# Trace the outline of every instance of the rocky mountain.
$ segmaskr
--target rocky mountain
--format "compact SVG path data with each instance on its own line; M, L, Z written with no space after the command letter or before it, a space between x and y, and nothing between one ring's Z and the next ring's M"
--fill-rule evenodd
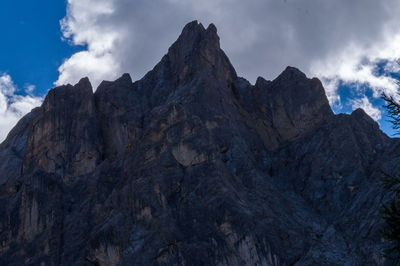
M133 82L127 73L113 82L103 81L94 94L89 79L84 78L77 84L58 87L50 90L43 104L21 119L0 147L0 265L385 265L381 252L385 245L380 234L382 223L379 213L385 194L381 187L379 169L391 169L400 162L400 142L385 135L376 123L361 108L349 115L332 113L323 86L317 78L309 79L296 68L288 67L272 82L259 77L255 85L238 76L220 46L216 28L212 24L206 28L194 21L185 26L180 36L157 65L140 80Z

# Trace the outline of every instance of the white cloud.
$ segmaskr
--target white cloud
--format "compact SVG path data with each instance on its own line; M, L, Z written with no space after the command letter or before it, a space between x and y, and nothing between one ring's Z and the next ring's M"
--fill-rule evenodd
M42 101L42 98L28 95L25 96L16 94L17 90L16 86L13 82L11 77L7 74L1 74L0 77L0 143L4 140L8 133L12 128L18 121L22 116L31 111L31 109L40 105Z
M95 88L104 78L113 79L117 77L117 73L119 73L119 66L113 57L109 52L99 53L89 50L90 51L82 51L74 54L59 67L60 74L58 79L55 85L60 85L64 84L71 83L75 84L77 80L85 76L91 77L91 81Z
M330 79L330 82L340 81L345 84L350 84L367 85L373 92L373 97L379 98L383 91L396 98L398 97L398 87L396 81L388 73L399 71L397 61L400 56L400 30L398 36L384 36L370 47L365 49L359 49L358 47L350 46L346 48L341 52L327 59L314 61L311 67L311 72L320 77ZM377 65L382 60L389 61L384 69L386 75L376 75L375 72ZM326 86L327 94L338 96L335 86ZM331 104L339 99L330 98Z
M377 121L381 119L382 117L382 113L378 108L374 107L366 96L363 97L358 99L354 99L351 101L353 110L360 108L364 110L370 117Z
M65 37L70 39L73 44L86 45L88 50L73 55L59 68L60 74L57 84L77 82L82 76L89 76L96 87L102 79L114 79L124 72L130 72L137 80L154 66L177 36L185 23L195 19L207 24L213 22L218 28L222 46L228 55L239 74L253 81L260 75L270 79L274 78L288 65L296 66L310 76L318 76L325 83L327 94L332 105L342 106L337 90L338 83L365 85L370 86L377 98L384 89L390 96L395 94L397 87L389 76L376 76L374 72L377 62L384 60L390 61L385 70L395 69L394 61L400 57L400 1L396 0L340 0L332 1L310 0L306 1L296 0L199 0L68 0L68 13L61 23Z
M109 17L114 13L113 5L114 1L104 0L69 0L67 8L67 16L60 22L64 37L71 40L72 44L77 45L87 45L87 50L76 53L64 62L59 68L60 75L55 84L60 85L68 83L75 83L84 76L89 76L95 88L104 78L114 79L121 72L120 65L115 56L115 43L119 38L125 36L122 32L115 28L112 24L107 22Z
M27 94L32 95L32 94L36 88L36 86L32 84L26 84L24 85L25 91Z

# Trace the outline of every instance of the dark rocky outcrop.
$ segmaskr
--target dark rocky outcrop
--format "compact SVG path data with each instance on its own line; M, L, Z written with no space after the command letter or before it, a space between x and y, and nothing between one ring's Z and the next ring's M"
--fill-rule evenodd
M88 79L84 78L76 86L66 85L50 90L43 104L22 119L0 146L0 260L2 265L382 265L384 261L380 254L384 244L379 233L382 223L378 213L385 195L379 183L379 167L390 169L400 161L399 140L388 138L361 108L350 115L333 115L321 83L317 78L310 79L297 69L290 66L272 82L259 77L255 85L238 76L220 46L216 28L212 24L206 29L195 21L185 26L181 35L158 64L139 81L133 82L127 73L112 83L104 80L94 94Z
M26 145L25 159L23 165L23 174L31 172L34 168L39 167L48 173L58 175L64 179L76 177L94 172L96 165L100 162L103 144L91 84L87 78L83 78L79 83L74 86L69 85L50 90L41 107L35 112L35 116L32 122L31 129Z

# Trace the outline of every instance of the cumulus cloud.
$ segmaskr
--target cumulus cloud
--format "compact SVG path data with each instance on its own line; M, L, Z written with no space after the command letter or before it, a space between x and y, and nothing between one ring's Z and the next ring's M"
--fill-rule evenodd
M115 79L124 72L129 72L137 79L144 75L166 52L168 47L177 37L184 24L195 19L205 24L213 22L218 28L222 46L228 55L239 74L254 82L257 76L263 76L269 79L276 77L287 65L299 67L310 76L318 76L324 83L331 104L340 106L341 100L337 90L338 84L361 84L371 87L374 97L378 97L383 90L394 96L397 89L389 72L396 68L395 60L400 57L400 33L399 20L400 2L396 0L379 1L375 0L340 0L332 1L310 0L205 0L201 1L187 0L68 0L67 16L61 22L64 37L76 45L85 45L87 49L68 58L59 69L60 75L57 84L77 82L82 76L89 76L96 87L102 79ZM387 61L385 73L376 74L376 65L383 60Z
M17 122L22 116L31 111L31 109L40 105L42 101L42 98L29 95L18 95L16 86L9 74L1 74L0 77L0 143L4 140L8 133L11 129ZM32 89L31 84L28 89Z

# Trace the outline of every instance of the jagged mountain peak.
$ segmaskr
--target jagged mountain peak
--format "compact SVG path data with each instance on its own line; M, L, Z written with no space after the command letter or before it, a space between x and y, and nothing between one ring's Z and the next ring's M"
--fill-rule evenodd
M269 130L268 145L273 150L282 143L293 140L300 137L315 127L328 120L334 116L333 111L331 109L322 84L318 79L314 78L310 79L302 72L297 68L288 66L278 77L271 81L268 81L261 77L258 77L253 90L253 97L257 107L269 123L273 129ZM250 106L253 104L246 104Z
M84 77L79 80L79 81L75 86L75 87L87 90L92 90L92 86L90 81L88 77Z
M118 87L124 87L122 88L131 87L133 85L131 77L129 73L125 73L120 77L118 78L114 81L102 81L98 87L95 93L97 95L102 94L104 89L105 90L106 90ZM115 91L112 92L116 93Z
M283 72L276 78L279 79L305 79L307 78L305 74L297 68L296 67L288 66L287 66Z
M185 26L181 34L168 50L168 52L157 65L142 78L137 84L138 91L142 92L146 97L150 106L155 106L166 100L178 97L180 93L198 94L202 94L199 90L214 88L213 90L217 90L225 88L229 86L238 78L235 70L219 44L219 39L215 25L210 25L206 30L198 21L193 21ZM202 87L194 86L193 83L204 83ZM146 91L142 90L146 87L151 89Z
M266 79L260 76L256 79L255 87L265 87L270 83L272 82L270 80L266 80Z
M361 108L358 108L352 112L351 115L358 118L364 117L368 117L371 118L368 115L365 111L365 110Z
M215 25L211 24L205 29L203 25L197 21L192 21L185 26L182 31L177 41L172 46L170 49L178 45L189 47L192 47L201 42L207 42L211 47L215 48L219 48L219 37L217 33L217 29Z
M78 110L81 106L80 102L87 102L88 105L90 105L90 102L93 97L93 89L88 77L84 77L77 83L73 86L69 84L68 85L64 85L51 89L46 96L42 105L43 110L47 111L54 108L59 108L67 103L72 104L72 106Z
M362 110L355 110L352 115L333 115L321 83L317 78L310 79L296 68L288 67L272 82L259 77L254 86L236 73L220 46L216 28L212 23L207 29L195 20L184 27L181 35L158 64L141 79L133 83L128 73L113 81L103 81L94 94L87 77L74 86L66 85L50 90L43 105L24 117L0 147L0 261L6 265L224 265L384 265L379 256L383 245L380 234L379 207L385 194L380 190L376 168L381 165L389 169L396 164L399 152L395 149L386 150L398 141L387 138Z
M216 27L211 23L206 30L202 24L195 21L192 22L187 24L182 31L176 42L169 48L167 56L170 62L178 73L192 71L200 72L214 69L214 71L218 71L224 68L228 68L233 72L232 75L236 75L233 68L225 54L220 47L219 38Z
M115 80L116 83L130 84L132 83L132 79L129 73L124 73L122 76Z
M364 121L367 123L371 124L375 126L375 128L379 129L379 124L365 112L365 110L361 108L358 108L351 113L351 117L360 121Z

